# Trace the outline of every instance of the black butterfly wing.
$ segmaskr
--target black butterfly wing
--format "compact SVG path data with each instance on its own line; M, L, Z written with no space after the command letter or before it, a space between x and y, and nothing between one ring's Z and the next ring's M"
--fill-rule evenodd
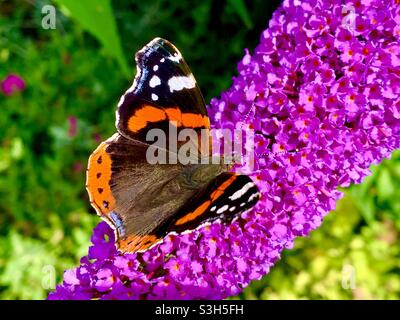
M147 134L151 129L162 129L167 132L169 123L173 122L178 129L191 128L196 130L209 128L210 124L203 97L193 75L178 49L166 40L157 37L148 44L136 54L137 73L133 84L121 98L118 106L116 126L119 132L126 137L148 143Z

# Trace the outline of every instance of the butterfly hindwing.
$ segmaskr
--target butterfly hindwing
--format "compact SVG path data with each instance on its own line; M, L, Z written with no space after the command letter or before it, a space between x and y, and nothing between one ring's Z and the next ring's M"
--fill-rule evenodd
M161 224L149 234L140 237L136 236L128 237L122 244L122 251L144 251L160 241L169 233L180 233L193 230L205 224L218 220L224 223L228 223L237 217L239 214L252 208L259 199L260 194L258 189L249 176L243 175L238 175L234 173L226 172L219 175L210 182L204 189L199 191L183 206L172 216L162 224Z
M196 228L200 225L206 222L211 222L218 219L224 223L228 223L238 216L239 213L246 211L255 205L260 196L259 190L250 177L246 175L240 175L230 172L224 172L211 181L210 183L175 214L169 223L168 232L173 232L180 233L187 230L192 230Z

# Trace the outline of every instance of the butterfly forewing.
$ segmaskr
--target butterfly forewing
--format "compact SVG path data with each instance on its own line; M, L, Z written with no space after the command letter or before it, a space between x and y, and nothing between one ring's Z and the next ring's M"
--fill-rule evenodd
M193 75L181 54L171 43L157 37L136 54L137 73L133 84L120 99L117 115L117 128L123 136L148 143L146 137L149 130L160 127L166 130L171 122L178 127L178 131L185 128L191 128L197 130L209 128L210 124L202 94Z

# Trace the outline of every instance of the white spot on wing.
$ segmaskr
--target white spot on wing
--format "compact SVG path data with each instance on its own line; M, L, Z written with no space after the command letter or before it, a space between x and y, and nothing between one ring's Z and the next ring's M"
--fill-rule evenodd
M165 58L161 58L160 61L161 63L165 62Z
M169 56L168 59L177 63L179 63L179 62L182 58L181 54L180 53L176 53L172 56Z
M154 65L153 67L153 71L157 71L159 68L159 66L158 65Z
M228 210L231 212L233 212L236 208L237 207L233 206Z
M217 206L213 206L210 210L211 211L215 211L216 207Z
M196 86L196 82L192 74L188 76L177 76L171 77L168 81L168 85L171 93L174 91L179 91L185 88L188 89L194 88Z
M254 186L254 183L252 182L248 182L250 183L245 184L240 190L236 191L233 195L229 197L230 200L234 200L238 199L244 195L248 190Z
M245 206L245 203L241 203L240 206L241 207Z
M249 197L248 202L251 202L254 198L259 197L259 193L258 192L253 194Z
M219 214L220 214L226 211L229 207L228 205L224 205L224 206L219 209L218 209L216 213Z
M151 78L151 79L149 83L150 87L154 88L155 87L161 84L161 81L159 77L155 75Z
M153 93L151 96L151 97L153 101L157 101L158 100L158 96L157 95Z

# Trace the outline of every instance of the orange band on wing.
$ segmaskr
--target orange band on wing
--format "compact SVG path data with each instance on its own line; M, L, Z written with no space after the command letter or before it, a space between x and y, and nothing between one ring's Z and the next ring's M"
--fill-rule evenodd
M206 201L194 211L190 213L187 214L181 218L176 221L175 225L181 225L193 220L199 216L206 211L206 209L210 206L211 202L212 201Z
M124 239L120 239L117 244L118 244L118 249L123 252L128 252L132 253L138 251L142 251L147 249L161 240L161 239L154 235L150 234L149 235L145 235L141 236L135 235L129 236Z
M134 132L137 132L142 129L145 128L148 122L156 122L161 121L166 119L166 114L162 109L155 107L147 105L146 105L134 113L134 115L129 118L128 123L128 129Z
M203 127L208 128L209 121L207 116L204 116L200 114L189 113L185 113L183 114L182 115L182 123L184 127L191 128L198 128Z
M211 194L211 200L205 202L201 205L195 210L194 211L187 214L182 217L175 222L175 225L181 225L186 223L192 221L205 212L212 203L214 201L223 194L224 190L236 179L236 176L231 176L230 178L223 183L212 193Z
M170 122L171 121L176 122L176 123L178 127L182 126L182 115L181 111L177 108L166 108L165 111Z
M210 128L210 122L208 116L194 113L182 113L178 107L174 107L163 109L149 105L145 105L138 110L129 118L127 126L129 130L135 133L145 128L149 122L152 123L162 121L167 119L172 122L176 123L177 127L198 128Z
M89 196L91 204L99 215L105 215L114 209L115 205L115 199L112 194L109 184L111 178L112 172L111 168L112 162L110 155L106 152L107 144L103 142L98 147L90 156L87 173L87 182L86 186Z
M236 176L231 176L230 178L223 183L210 195L212 200L213 201L214 201L218 198L223 194L225 189L236 179Z

